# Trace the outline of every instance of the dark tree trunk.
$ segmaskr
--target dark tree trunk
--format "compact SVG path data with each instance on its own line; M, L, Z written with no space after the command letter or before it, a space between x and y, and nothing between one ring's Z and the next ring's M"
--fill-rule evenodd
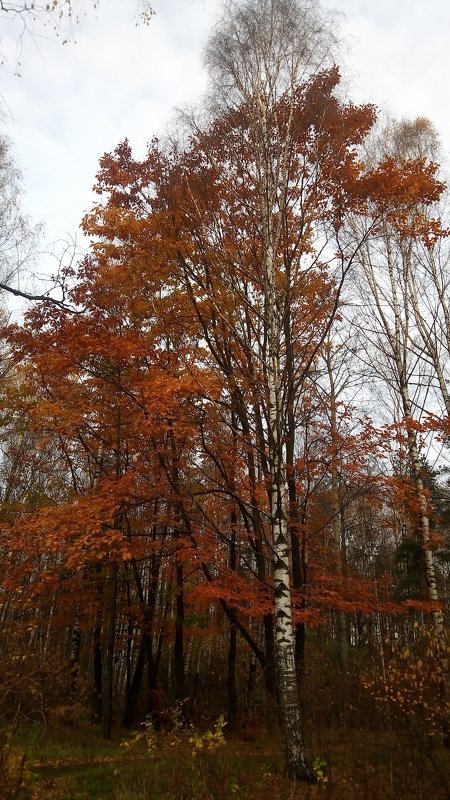
M123 726L129 728L135 723L136 708L142 682L146 657L145 633L140 645L137 659L132 678L127 685L125 700L125 707L122 722Z
M235 728L237 717L237 695L236 672L237 644L237 633L235 625L231 624L229 631L229 642L227 668L227 694L228 704L227 729L231 731Z
M81 641L81 631L79 618L77 614L72 631L70 652L69 661L69 691L68 700L69 706L73 706L76 702L77 697L80 653Z
M237 650L237 632L235 624L230 624L229 633L229 641L227 665L227 690L228 712L227 716L228 730L230 731L235 728L237 716L237 695L236 672ZM237 556L236 537L237 515L235 509L233 509L230 518L231 533L230 540L229 567L234 574L237 569ZM235 428L235 421L233 417L233 431Z
M92 698L92 720L95 724L100 723L102 716L102 695L103 673L102 644L102 628L103 606L103 583L101 573L101 564L96 564L96 575L97 601L98 603L96 611L95 624L93 632L93 674L94 684Z
M110 739L112 731L112 714L113 692L114 660L115 633L116 623L117 589L117 567L114 563L110 569L110 606L109 625L104 673L102 704L102 733L104 739Z
M177 702L185 715L185 703L186 699L185 682L184 651L184 594L183 589L184 585L183 570L183 565L177 562L176 569L176 619L175 630L174 653L175 694Z
M255 656L252 652L250 656L248 677L245 696L245 703L244 714L242 722L242 728L245 729L248 725L250 721L255 702L254 692L255 693L257 670L257 661Z

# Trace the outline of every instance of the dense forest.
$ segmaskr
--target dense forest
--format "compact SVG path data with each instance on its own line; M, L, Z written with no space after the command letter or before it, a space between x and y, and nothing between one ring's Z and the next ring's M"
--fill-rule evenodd
M61 263L52 294L36 294L20 324L2 319L0 462L0 771L6 797L222 798L259 796L357 798L450 798L450 697L448 691L450 568L450 294L448 193L437 134L428 119L378 121L373 105L354 105L341 89L338 44L320 7L302 0L246 0L228 5L204 52L211 85L203 106L179 119L177 135L153 140L144 159L136 159L127 140L101 158L95 186L97 202L81 223L91 249L78 265ZM59 738L100 748L126 743L107 794L79 793L42 774L46 742ZM20 212L17 174L6 139L0 151L0 247L3 291L30 297L12 281L34 247L35 235Z

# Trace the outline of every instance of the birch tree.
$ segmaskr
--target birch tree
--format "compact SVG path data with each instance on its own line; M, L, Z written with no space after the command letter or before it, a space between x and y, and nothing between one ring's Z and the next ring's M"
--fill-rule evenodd
M11 143L6 137L0 135L0 282L0 288L8 288L9 286L24 268L32 263L39 232L39 226L32 227L21 206L23 191L21 174L14 161Z
M406 295L413 323L410 339L410 346L416 354L427 362L433 378L434 394L446 417L450 417L450 397L448 386L450 363L450 314L449 291L450 284L449 261L448 197L444 196L430 208L419 207L415 210L425 215L435 227L434 235L425 240L410 238L403 243L402 258L408 262ZM407 120L391 123L385 134L385 145L395 156L399 163L411 158L437 161L440 155L440 146L437 134L430 121L420 117L414 120Z
M283 239L283 228L289 203L290 161L294 137L295 99L299 84L323 65L331 36L313 4L301 5L294 0L267 0L258 4L252 0L239 6L230 4L219 27L213 34L206 52L206 60L213 82L215 98L221 107L231 108L245 104L248 108L254 161L257 204L255 211L260 238L262 310L264 333L264 374L267 391L265 413L267 427L265 455L274 564L276 666L287 770L291 776L309 777L304 750L296 680L294 628L292 610L290 564L291 542L289 532L289 476L292 482L293 450L295 434L293 416L295 378L294 374L292 332L293 277L290 264L284 275L281 291L279 260ZM280 101L283 96L286 105L283 136L277 128ZM292 472L287 469L285 447L287 439Z
M243 336L236 337L236 319L231 338L244 345L246 363L250 366L253 384L252 418L256 437L252 444L267 489L269 536L274 586L277 682L287 773L300 778L310 777L303 746L295 663L295 636L292 603L292 575L298 587L307 580L301 573L299 507L294 469L299 400L317 351L334 314L335 293L321 269L321 248L311 256L311 242L321 228L324 243L329 237L320 177L327 185L330 151L318 141L329 120L337 110L332 95L333 73L325 71L326 57L334 43L330 30L315 4L286 0L247 1L241 4L230 3L206 50L206 63L210 70L214 113L229 117L244 110L246 131L240 131L239 150L248 160L241 178L252 190L252 223L257 236L255 273L243 276L248 258L239 255L231 291L239 291ZM373 121L369 110L355 127L356 141ZM184 261L186 279L201 289L199 275ZM348 153L341 139L335 145L345 164ZM217 316L223 320L223 309L217 307ZM234 380L234 366L227 377ZM229 263L221 268L229 271Z
M422 418L431 379L429 362L433 363L435 351L431 334L419 311L414 252L422 247L436 227L431 214L425 212L433 206L432 199L422 202L412 202L405 208L404 227L400 230L385 214L381 215L376 239L366 242L359 252L361 269L360 286L362 309L365 316L365 328L373 347L377 366L373 369L389 386L393 397L398 403L401 421L405 428L407 458L418 510L418 531L423 550L424 569L429 600L436 604L432 614L436 635L442 638L444 627L442 611L437 607L439 602L433 552L430 542L430 512L422 474L418 428L417 424ZM428 169L436 171L434 165L427 162L416 133L405 126L403 130L395 127L378 142L378 157L395 160L406 171L415 163L428 164ZM354 226L354 233L361 238L360 220ZM417 334L422 338L419 348ZM439 197L442 186L434 199Z

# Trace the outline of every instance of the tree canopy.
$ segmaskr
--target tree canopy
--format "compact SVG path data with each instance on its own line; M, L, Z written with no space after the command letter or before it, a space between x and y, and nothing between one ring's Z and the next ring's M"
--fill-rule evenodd
M205 50L213 88L201 123L191 118L179 139L151 140L144 158L136 159L127 139L101 158L95 186L97 200L82 222L92 246L80 265L60 269L63 300L35 302L21 324L3 326L13 367L2 383L0 546L1 637L15 639L5 657L5 704L11 702L16 649L24 663L19 692L31 712L38 697L47 710L64 702L70 719L79 703L110 739L119 703L125 728L147 716L158 730L167 720L167 705L176 702L182 726L214 699L231 730L247 726L257 680L262 704L280 720L286 775L311 782L325 773L306 749L304 730L319 724L318 696L328 724L363 724L365 690L368 708L386 726L421 716L420 739L448 743L448 550L447 489L423 454L447 450L449 431L448 231L443 204L446 188L437 163L437 138L428 120L393 122L381 131L373 104L356 105L342 97L339 69L327 59L335 37L318 5L295 0L246 0L228 5ZM58 662L58 683L25 691L25 677L34 688L33 658L46 676ZM15 184L11 168L6 169L5 202ZM14 232L16 207L12 199L6 226Z

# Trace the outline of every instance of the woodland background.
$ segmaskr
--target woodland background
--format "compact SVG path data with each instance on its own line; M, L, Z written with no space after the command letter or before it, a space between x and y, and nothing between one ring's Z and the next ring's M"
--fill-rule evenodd
M16 281L31 259L38 233L20 211L20 178L6 138L0 151L0 251L3 291L31 301L23 321L12 325L5 310L2 326L0 461L0 771L6 797L255 797L271 791L274 797L449 797L448 643L450 486L448 477L450 332L448 187L437 134L427 118L378 120L373 105L356 106L340 91L339 47L321 7L298 0L247 0L227 5L204 53L211 85L203 106L179 119L176 135L151 141L146 157L136 160L127 140L101 158L95 186L97 201L81 224L92 245L85 259L61 263L51 292L30 294ZM28 13L10 4L9 13Z

